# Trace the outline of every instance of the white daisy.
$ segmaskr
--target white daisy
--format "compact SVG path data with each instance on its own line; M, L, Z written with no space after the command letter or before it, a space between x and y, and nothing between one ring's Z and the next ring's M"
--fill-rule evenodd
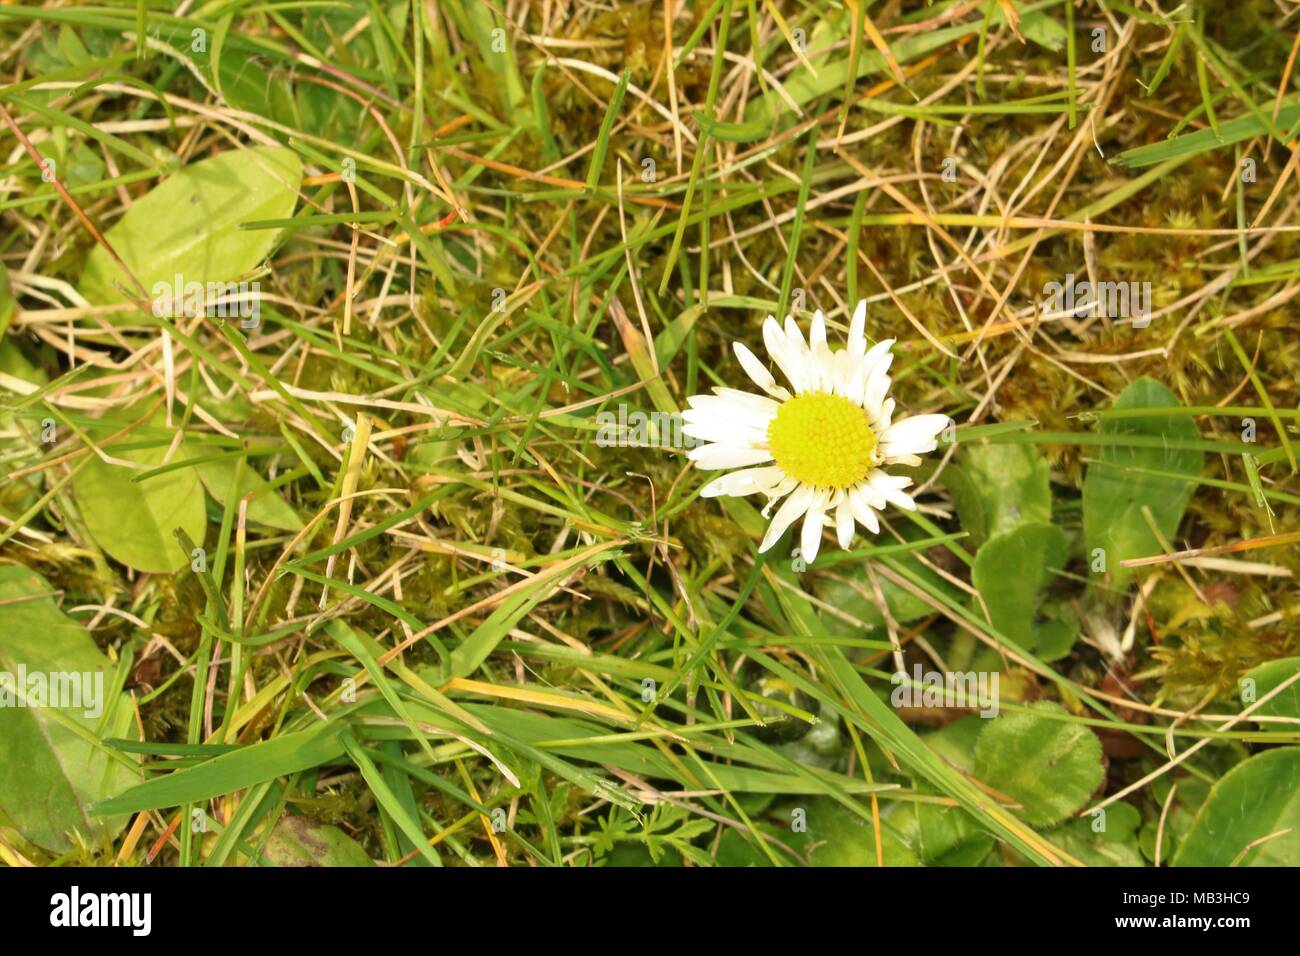
M915 511L915 501L902 490L912 483L908 477L886 473L888 465L919 465L919 455L937 448L936 437L950 422L946 415L920 415L892 422L895 400L889 397L892 338L867 349L865 337L866 302L860 302L853 314L846 349L832 350L827 344L824 314L815 313L808 342L791 316L783 327L770 315L762 328L767 352L788 381L793 391L779 385L763 363L742 343L734 343L735 352L746 373L768 397L728 388L714 388L715 394L690 396L682 432L705 443L688 453L698 468L709 470L735 469L710 481L700 490L703 497L748 495L760 492L768 497L764 517L783 498L758 550L765 553L798 518L804 518L800 543L801 556L810 563L816 558L824 526L834 525L841 548L849 549L856 523L878 534L877 513L889 504Z

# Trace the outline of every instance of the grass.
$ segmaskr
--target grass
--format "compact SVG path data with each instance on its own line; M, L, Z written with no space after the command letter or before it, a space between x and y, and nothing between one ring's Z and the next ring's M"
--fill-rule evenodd
M88 747L132 768L134 786L76 793L107 826L50 843L21 825L22 796L0 791L0 856L7 864L256 865L282 858L299 818L384 865L1168 865L1185 844L1188 858L1300 863L1300 841L1204 847L1217 782L1265 750L1298 746L1286 675L1270 685L1259 669L1295 659L1297 345L1296 9L1211 2L1165 11L1116 3L555 2L110 3L0 7L1 257L14 303L0 286L0 564L34 570L111 664L136 733L81 732ZM692 393L747 385L730 343L761 346L764 316L824 312L836 339L859 298L869 303L868 340L897 338L893 393L902 414L949 414L958 430L914 472L922 510L886 512L881 533L801 567L793 540L757 555L766 522L751 499L704 499L684 448L654 439ZM118 293L90 295L82 282L93 249L117 258L124 213L160 184L217 153L284 147L302 168L284 212L249 215L223 234L207 279L260 282L260 324L152 311L133 280L148 257L115 272ZM892 705L896 660L934 670L999 674L1002 719L1044 735L1086 729L1077 776L1043 777L1071 806L1045 824L1040 794L999 776L970 708ZM1059 529L1067 557L1025 607L970 583L987 539L1032 519ZM185 488L158 522L166 570L123 562L110 515L85 514L88 482L114 468L142 503ZM1097 570L1084 484L1106 480L1150 497L1139 549ZM1151 284L1151 322L1050 312L1038 290L1067 276ZM620 408L653 424L639 440L608 448L597 416ZM1089 814L1124 801L1138 822L1102 847ZM1150 379L1176 404L1115 401ZM1010 639L1003 614L1029 614L1036 644ZM202 500L201 521L173 536L174 515ZM1259 678L1263 702L1241 698L1242 680ZM1170 525L1159 507L1186 494Z

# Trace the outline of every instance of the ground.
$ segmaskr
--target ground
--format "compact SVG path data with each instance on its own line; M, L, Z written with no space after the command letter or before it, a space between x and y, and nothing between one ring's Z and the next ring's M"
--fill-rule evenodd
M233 3L0 5L0 473L0 814L0 857L9 865L1133 865L1300 865L1300 635L1295 616L1300 257L1296 3L804 2L793 0ZM741 342L786 385L764 345L764 320L824 316L831 348L842 348L861 300L868 345L892 338L894 416L946 415L936 448L903 466L917 510L889 505L841 551L829 525L810 563L796 527L763 553L763 497L708 497L678 413L717 386L758 392L732 346ZM31 674L88 696L75 704L35 690Z

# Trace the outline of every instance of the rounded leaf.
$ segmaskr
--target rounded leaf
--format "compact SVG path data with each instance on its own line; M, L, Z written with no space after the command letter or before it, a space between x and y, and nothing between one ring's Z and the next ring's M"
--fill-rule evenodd
M976 744L976 776L987 785L1021 803L1020 815L1033 826L1047 826L1059 821L1081 808L1104 779L1101 741L1088 727L1049 715L1067 716L1066 711L1056 703L1041 702L1029 706L1032 712L1011 713L994 719L985 727Z
M1260 753L1238 764L1215 784L1174 857L1175 866L1300 866L1300 747L1285 747Z
M293 151L280 147L259 147L250 149L230 150L182 168L135 202L104 236L151 297L159 282L171 287L178 274L184 283L229 282L252 271L266 259L280 238L280 229L240 229L241 222L285 218L293 213L302 177L302 163ZM78 291L93 304L117 303L127 299L118 287L130 289L129 280L101 245L96 245L89 255Z

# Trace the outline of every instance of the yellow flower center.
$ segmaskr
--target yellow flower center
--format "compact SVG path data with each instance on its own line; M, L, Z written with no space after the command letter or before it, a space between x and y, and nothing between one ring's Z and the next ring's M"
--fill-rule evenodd
M845 489L864 479L875 463L872 453L878 443L863 409L844 397L821 392L801 394L784 402L768 427L768 440L775 462L788 475L806 484L820 488Z

